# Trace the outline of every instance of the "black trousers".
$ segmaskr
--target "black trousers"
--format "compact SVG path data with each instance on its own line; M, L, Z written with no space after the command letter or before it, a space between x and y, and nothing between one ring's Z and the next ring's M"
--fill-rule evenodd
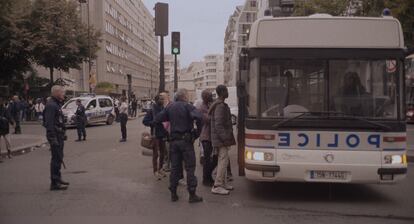
M212 157L213 147L211 141L201 141L204 153L203 175L203 180L204 182L213 181L212 177L212 173L214 169L217 165L217 160L215 161L214 162Z
M51 184L54 185L59 184L61 180L61 172L60 172L64 154L63 152L64 146L64 142L63 137L58 137L58 145L51 145L51 159L50 168Z
M163 168L165 151L166 151L166 142L162 139L155 138L154 140L153 157L153 171L154 173L161 170Z
M15 134L21 134L21 130L20 121L19 119L15 119Z
M137 108L132 108L132 113L131 113L133 117L136 117L137 115Z
M77 131L79 141L83 136L84 140L86 137L86 132L85 123L83 122L79 122L78 124L77 122L76 128L77 126Z
M126 127L128 119L128 115L124 113L123 113L119 115L120 119L120 123L121 129L122 139L127 139L127 129Z
M195 193L197 186L197 179L195 175L196 162L196 158L193 143L182 140L178 140L170 142L171 171L170 178L170 191L176 191L177 189L178 183L181 178L182 180L182 166L184 161L184 167L186 172L187 182L187 188L190 193Z

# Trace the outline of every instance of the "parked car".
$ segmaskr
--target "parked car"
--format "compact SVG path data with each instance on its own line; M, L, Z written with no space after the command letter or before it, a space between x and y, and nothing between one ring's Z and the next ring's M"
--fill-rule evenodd
M145 113L151 110L152 108L152 104L153 104L152 100L148 98L149 99L142 99L141 102L142 108L142 112L146 112Z
M66 102L62 108L63 113L65 117L66 125L69 126L75 126L76 118L75 114L77 107L76 102L79 98L84 106L85 106L87 119L87 125L99 123L105 123L110 126L114 120L114 104L112 99L108 96L89 94L79 97L73 98Z

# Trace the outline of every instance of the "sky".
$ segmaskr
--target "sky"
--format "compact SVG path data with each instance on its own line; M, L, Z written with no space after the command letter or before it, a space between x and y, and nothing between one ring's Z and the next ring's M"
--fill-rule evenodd
M199 61L203 59L204 55L209 54L224 54L224 37L229 17L234 12L236 5L242 5L246 0L143 0L144 3L153 15L154 13L153 9L156 2L163 2L169 4L169 31L181 31L181 55L178 56L181 63L181 67L184 68L194 61ZM171 39L170 41L170 35L164 39L165 45L165 54L170 54Z

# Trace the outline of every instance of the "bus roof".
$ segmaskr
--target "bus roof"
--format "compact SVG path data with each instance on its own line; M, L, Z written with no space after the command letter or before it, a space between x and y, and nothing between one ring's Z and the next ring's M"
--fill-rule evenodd
M249 48L344 48L367 49L405 49L404 40L401 25L398 20L392 17L335 17L324 14L320 14L307 17L265 17L257 20L251 27L249 42Z

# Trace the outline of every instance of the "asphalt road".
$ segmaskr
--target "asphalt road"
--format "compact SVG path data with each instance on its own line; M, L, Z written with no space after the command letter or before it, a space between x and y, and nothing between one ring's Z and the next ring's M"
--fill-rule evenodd
M120 220L120 216L128 217L140 223L253 223L374 223L414 223L414 165L410 163L408 178L397 185L344 185L281 183L252 183L241 177L236 177L233 184L236 189L230 196L220 196L212 195L207 187L199 186L198 191L205 199L203 203L192 205L188 204L185 187L181 187L179 193L181 197L179 203L170 203L167 180L157 181L152 176L151 158L142 155L139 145L139 136L144 129L138 120L128 122L129 139L128 143L117 143L120 136L119 125L91 127L87 129L88 142L75 143L75 130L68 130L69 139L66 143L65 158L67 169L63 171L63 178L71 183L70 188L63 192L49 192L49 164L50 154L46 149L39 150L17 157L0 165L0 223L37 223L41 221L45 223L69 221L74 224L76 217L93 216L87 223L113 223ZM24 126L23 131L29 134L45 132L40 126ZM235 149L232 153L232 169L236 172ZM42 218L38 216L71 216L71 218ZM410 141L414 143L414 133L412 130L409 134ZM197 170L198 176L201 177L201 168L198 164Z

